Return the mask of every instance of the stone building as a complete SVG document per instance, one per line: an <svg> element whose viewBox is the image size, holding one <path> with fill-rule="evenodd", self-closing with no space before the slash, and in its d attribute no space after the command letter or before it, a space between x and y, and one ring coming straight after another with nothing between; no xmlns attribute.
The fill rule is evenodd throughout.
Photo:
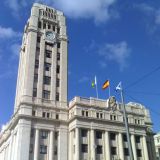
<svg viewBox="0 0 160 160"><path fill-rule="evenodd" d="M160 133L157 133L154 137L155 144L156 150L156 156L157 160L160 160Z"/></svg>
<svg viewBox="0 0 160 160"><path fill-rule="evenodd" d="M14 113L10 121L4 127L0 134L0 160L114 160L129 160L128 144L127 144L121 104L116 101L114 107L111 107L109 101L99 99L76 97L68 103L67 100L67 73L68 53L67 49L68 41L65 18L62 12L41 4L35 3L31 10L31 15L24 29L24 33L21 48L18 74ZM136 160L154 160L155 157L152 128L152 123L149 112L142 104L133 103L126 104L129 127L134 158Z"/></svg>

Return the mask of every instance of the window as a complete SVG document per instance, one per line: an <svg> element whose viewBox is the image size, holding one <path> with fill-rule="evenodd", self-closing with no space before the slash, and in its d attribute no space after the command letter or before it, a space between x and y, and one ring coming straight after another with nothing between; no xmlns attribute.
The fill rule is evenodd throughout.
<svg viewBox="0 0 160 160"><path fill-rule="evenodd" d="M51 25L49 23L48 25L48 29L51 29Z"/></svg>
<svg viewBox="0 0 160 160"><path fill-rule="evenodd" d="M88 117L88 111L86 111L86 117Z"/></svg>
<svg viewBox="0 0 160 160"><path fill-rule="evenodd" d="M100 131L96 131L96 138L98 139L102 139L102 132Z"/></svg>
<svg viewBox="0 0 160 160"><path fill-rule="evenodd" d="M56 87L59 87L60 85L59 81L60 82L59 78L58 77L56 80Z"/></svg>
<svg viewBox="0 0 160 160"><path fill-rule="evenodd" d="M124 154L125 156L129 156L129 152L128 148L124 148Z"/></svg>
<svg viewBox="0 0 160 160"><path fill-rule="evenodd" d="M37 97L37 88L33 88L33 97Z"/></svg>
<svg viewBox="0 0 160 160"><path fill-rule="evenodd" d="M59 119L59 115L57 113L56 115L56 119Z"/></svg>
<svg viewBox="0 0 160 160"><path fill-rule="evenodd" d="M87 130L86 129L82 129L81 132L81 136L83 137L87 137Z"/></svg>
<svg viewBox="0 0 160 160"><path fill-rule="evenodd" d="M60 93L56 92L56 101L59 101L59 94Z"/></svg>
<svg viewBox="0 0 160 160"><path fill-rule="evenodd" d="M101 112L100 114L100 118L103 118L103 114Z"/></svg>
<svg viewBox="0 0 160 160"><path fill-rule="evenodd" d="M55 146L54 151L54 155L57 155L57 146Z"/></svg>
<svg viewBox="0 0 160 160"><path fill-rule="evenodd" d="M60 48L60 42L57 43L57 48Z"/></svg>
<svg viewBox="0 0 160 160"><path fill-rule="evenodd" d="M55 132L55 140L59 139L58 138L58 132Z"/></svg>
<svg viewBox="0 0 160 160"><path fill-rule="evenodd" d="M50 116L50 113L47 113L47 118L51 117Z"/></svg>
<svg viewBox="0 0 160 160"><path fill-rule="evenodd" d="M45 145L40 145L40 154L47 154L47 146Z"/></svg>
<svg viewBox="0 0 160 160"><path fill-rule="evenodd" d="M37 42L40 43L41 37L39 36L37 36Z"/></svg>
<svg viewBox="0 0 160 160"><path fill-rule="evenodd" d="M37 83L38 81L38 74L34 74L34 82Z"/></svg>
<svg viewBox="0 0 160 160"><path fill-rule="evenodd" d="M142 154L141 149L137 149L137 157L142 157Z"/></svg>
<svg viewBox="0 0 160 160"><path fill-rule="evenodd" d="M32 116L35 116L36 111L34 110L32 110Z"/></svg>
<svg viewBox="0 0 160 160"><path fill-rule="evenodd" d="M136 143L140 143L140 136L136 135L138 136L135 136L135 139Z"/></svg>
<svg viewBox="0 0 160 160"><path fill-rule="evenodd" d="M110 115L110 119L112 120L116 120L116 115Z"/></svg>
<svg viewBox="0 0 160 160"><path fill-rule="evenodd" d="M112 140L116 140L116 134L114 133L110 133L110 139Z"/></svg>
<svg viewBox="0 0 160 160"><path fill-rule="evenodd" d="M46 117L46 112L43 112L42 115L42 117Z"/></svg>
<svg viewBox="0 0 160 160"><path fill-rule="evenodd" d="M54 32L55 30L55 26L54 25L52 29L53 29Z"/></svg>
<svg viewBox="0 0 160 160"><path fill-rule="evenodd" d="M32 127L30 137L32 137L33 139L34 135L34 129Z"/></svg>
<svg viewBox="0 0 160 160"><path fill-rule="evenodd" d="M88 151L88 145L86 144L81 144L81 149L82 153L87 153Z"/></svg>
<svg viewBox="0 0 160 160"><path fill-rule="evenodd" d="M58 51L57 56L57 60L60 60L60 53Z"/></svg>
<svg viewBox="0 0 160 160"><path fill-rule="evenodd" d="M60 72L60 67L61 66L57 65L57 74L61 73Z"/></svg>
<svg viewBox="0 0 160 160"><path fill-rule="evenodd" d="M127 138L126 134L123 134L123 141L126 142L127 142Z"/></svg>
<svg viewBox="0 0 160 160"><path fill-rule="evenodd" d="M42 29L41 28L41 22L39 20L38 24L38 28Z"/></svg>
<svg viewBox="0 0 160 160"><path fill-rule="evenodd" d="M60 32L60 28L58 26L57 31L58 35Z"/></svg>
<svg viewBox="0 0 160 160"><path fill-rule="evenodd" d="M111 153L112 155L116 155L117 154L116 147L111 147Z"/></svg>
<svg viewBox="0 0 160 160"><path fill-rule="evenodd" d="M46 29L46 23L43 23L43 29Z"/></svg>
<svg viewBox="0 0 160 160"><path fill-rule="evenodd" d="M46 56L46 58L51 58L52 53L53 52L49 50L45 50Z"/></svg>
<svg viewBox="0 0 160 160"><path fill-rule="evenodd" d="M102 145L97 145L97 149L96 147L97 150L97 154L102 154Z"/></svg>
<svg viewBox="0 0 160 160"><path fill-rule="evenodd" d="M85 114L85 113L82 109L82 116L86 115Z"/></svg>
<svg viewBox="0 0 160 160"><path fill-rule="evenodd" d="M39 68L39 60L36 60L35 63L35 68Z"/></svg>
<svg viewBox="0 0 160 160"><path fill-rule="evenodd" d="M96 113L97 118L99 118L99 113Z"/></svg>
<svg viewBox="0 0 160 160"><path fill-rule="evenodd" d="M49 63L45 63L44 68L45 66L45 71L50 71L51 69L51 64Z"/></svg>
<svg viewBox="0 0 160 160"><path fill-rule="evenodd" d="M44 90L43 90L43 98L46 99L50 99L50 91Z"/></svg>
<svg viewBox="0 0 160 160"><path fill-rule="evenodd" d="M29 153L33 153L33 144L30 144L30 146Z"/></svg>
<svg viewBox="0 0 160 160"><path fill-rule="evenodd" d="M43 83L47 85L50 85L51 81L51 77L45 76L44 77Z"/></svg>
<svg viewBox="0 0 160 160"><path fill-rule="evenodd" d="M43 139L47 139L48 137L48 131L42 130L41 131L41 138Z"/></svg>

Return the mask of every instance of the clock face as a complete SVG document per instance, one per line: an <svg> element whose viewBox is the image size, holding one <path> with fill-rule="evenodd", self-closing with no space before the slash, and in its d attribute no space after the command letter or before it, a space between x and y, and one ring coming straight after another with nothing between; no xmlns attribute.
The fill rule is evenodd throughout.
<svg viewBox="0 0 160 160"><path fill-rule="evenodd" d="M48 31L46 33L46 39L50 41L53 41L55 38L56 37L54 32Z"/></svg>

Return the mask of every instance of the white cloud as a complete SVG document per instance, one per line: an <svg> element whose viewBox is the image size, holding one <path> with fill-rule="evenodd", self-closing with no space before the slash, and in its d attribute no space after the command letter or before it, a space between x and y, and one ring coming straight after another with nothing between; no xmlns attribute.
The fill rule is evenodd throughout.
<svg viewBox="0 0 160 160"><path fill-rule="evenodd" d="M83 83L89 81L89 78L85 76L81 77L83 78L80 78L78 82L81 83Z"/></svg>
<svg viewBox="0 0 160 160"><path fill-rule="evenodd" d="M99 61L99 64L101 68L106 68L107 66L107 62L103 61Z"/></svg>
<svg viewBox="0 0 160 160"><path fill-rule="evenodd" d="M0 39L3 39L1 38L6 39L13 38L21 36L21 33L19 32L14 31L13 29L9 27L8 28L2 27L0 24Z"/></svg>
<svg viewBox="0 0 160 160"><path fill-rule="evenodd" d="M121 72L127 65L127 60L130 55L131 51L131 50L128 46L128 44L124 41L114 44L110 44L106 43L105 45L100 48L98 52L100 56L103 56L105 60L110 61L112 61L119 64Z"/></svg>
<svg viewBox="0 0 160 160"><path fill-rule="evenodd" d="M19 10L25 8L28 3L28 5L32 2L37 2L39 1L52 6L61 10L69 17L72 18L93 18L96 23L101 22L103 22L107 20L111 17L117 17L117 12L116 12L112 10L112 5L117 1L115 0L32 0L28 2L27 0L7 0L7 6L9 6L11 8L15 15L17 15L17 12L21 11Z"/></svg>

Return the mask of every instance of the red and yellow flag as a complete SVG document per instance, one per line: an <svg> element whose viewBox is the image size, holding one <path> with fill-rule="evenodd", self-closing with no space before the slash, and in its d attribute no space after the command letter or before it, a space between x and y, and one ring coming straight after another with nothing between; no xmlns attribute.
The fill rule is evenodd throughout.
<svg viewBox="0 0 160 160"><path fill-rule="evenodd" d="M104 89L108 88L110 84L109 80L106 80L103 85L102 88L103 89Z"/></svg>

